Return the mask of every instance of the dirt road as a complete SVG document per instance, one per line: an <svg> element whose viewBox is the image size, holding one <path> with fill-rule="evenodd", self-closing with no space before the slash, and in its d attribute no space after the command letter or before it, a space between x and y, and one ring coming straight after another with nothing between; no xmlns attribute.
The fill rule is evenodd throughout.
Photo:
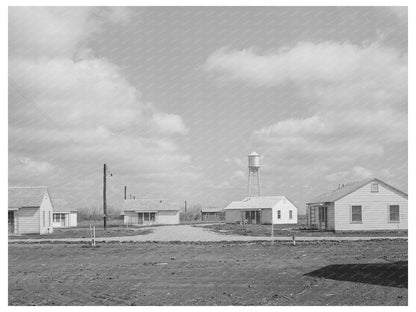
<svg viewBox="0 0 416 312"><path fill-rule="evenodd" d="M82 244L9 244L9 305L16 305L406 305L408 300L407 279L407 241L393 241L345 242L307 242L292 246L284 242L272 246L266 243L119 243L99 244L99 248L87 248Z"/></svg>
<svg viewBox="0 0 416 312"><path fill-rule="evenodd" d="M133 236L109 237L97 238L97 241L118 242L170 242L174 241L187 242L210 242L233 241L238 242L245 241L270 241L271 237L255 236L228 235L217 233L203 228L205 227L196 227L188 225L177 225L173 226L165 226L153 227L151 233L141 235ZM298 241L314 241L318 240L341 241L367 240L380 239L403 239L407 240L407 237L394 237L386 236L370 237L366 236L342 237L320 237L300 236L295 238ZM41 241L43 242L48 241L52 242L59 241L85 242L91 240L88 238L69 238L55 239L44 238L40 239L23 240L15 239L12 242L27 241L34 242ZM273 238L278 241L291 241L293 237L283 236Z"/></svg>

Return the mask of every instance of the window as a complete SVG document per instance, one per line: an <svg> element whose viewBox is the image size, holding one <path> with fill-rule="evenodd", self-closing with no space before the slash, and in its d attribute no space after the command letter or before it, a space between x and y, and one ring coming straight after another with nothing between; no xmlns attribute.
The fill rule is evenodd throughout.
<svg viewBox="0 0 416 312"><path fill-rule="evenodd" d="M354 205L352 206L351 207L351 222L354 223L362 223L362 206L358 205Z"/></svg>
<svg viewBox="0 0 416 312"><path fill-rule="evenodd" d="M292 211L293 210L289 210L289 219L292 219L293 218Z"/></svg>
<svg viewBox="0 0 416 312"><path fill-rule="evenodd" d="M379 184L377 183L372 183L371 186L371 192L379 192Z"/></svg>
<svg viewBox="0 0 416 312"><path fill-rule="evenodd" d="M53 222L56 222L54 223L59 222L60 222L60 214L55 214L57 213L53 214Z"/></svg>
<svg viewBox="0 0 416 312"><path fill-rule="evenodd" d="M400 210L399 205L389 205L389 222L400 222Z"/></svg>
<svg viewBox="0 0 416 312"><path fill-rule="evenodd" d="M277 212L277 218L280 219L281 219L281 212L279 209Z"/></svg>

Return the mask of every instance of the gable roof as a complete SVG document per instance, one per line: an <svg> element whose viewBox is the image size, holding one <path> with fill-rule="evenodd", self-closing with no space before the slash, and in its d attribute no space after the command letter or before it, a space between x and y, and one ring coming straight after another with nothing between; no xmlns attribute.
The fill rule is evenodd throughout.
<svg viewBox="0 0 416 312"><path fill-rule="evenodd" d="M206 208L201 208L201 211L202 213L207 212L223 212L223 208L213 207L204 207Z"/></svg>
<svg viewBox="0 0 416 312"><path fill-rule="evenodd" d="M180 209L178 206L164 199L126 199L124 202L124 210L127 211L179 211Z"/></svg>
<svg viewBox="0 0 416 312"><path fill-rule="evenodd" d="M8 187L8 207L11 208L39 207L41 206L44 196L47 191L47 187Z"/></svg>
<svg viewBox="0 0 416 312"><path fill-rule="evenodd" d="M69 206L68 202L64 199L54 199L53 202L53 212L77 212L77 208L71 207Z"/></svg>
<svg viewBox="0 0 416 312"><path fill-rule="evenodd" d="M224 208L224 210L239 209L250 209L271 208L275 206L279 201L285 198L285 196L260 196L258 197L247 197L241 201L235 201L231 202L228 206Z"/></svg>
<svg viewBox="0 0 416 312"><path fill-rule="evenodd" d="M306 204L334 202L346 196L368 184L372 182L377 182L407 198L408 195L402 191L376 178L370 178L354 182L346 183L343 187L320 195L311 201Z"/></svg>

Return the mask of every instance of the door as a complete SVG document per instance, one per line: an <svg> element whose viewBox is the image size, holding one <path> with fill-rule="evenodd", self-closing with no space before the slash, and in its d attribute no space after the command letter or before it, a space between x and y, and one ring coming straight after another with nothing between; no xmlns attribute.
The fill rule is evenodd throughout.
<svg viewBox="0 0 416 312"><path fill-rule="evenodd" d="M8 211L8 234L13 234L14 232L14 211Z"/></svg>
<svg viewBox="0 0 416 312"><path fill-rule="evenodd" d="M138 213L138 224L141 225L142 225L144 220L143 219L143 213Z"/></svg>
<svg viewBox="0 0 416 312"><path fill-rule="evenodd" d="M322 230L327 230L327 206L320 206L319 209L319 229Z"/></svg>

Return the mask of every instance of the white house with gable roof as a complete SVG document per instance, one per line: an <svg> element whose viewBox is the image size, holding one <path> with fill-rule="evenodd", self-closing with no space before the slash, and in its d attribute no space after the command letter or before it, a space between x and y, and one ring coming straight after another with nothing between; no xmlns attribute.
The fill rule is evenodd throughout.
<svg viewBox="0 0 416 312"><path fill-rule="evenodd" d="M224 210L226 223L238 223L245 222L249 224L297 224L297 207L291 203L291 201L285 196L257 196L255 197L247 197L241 201L232 201Z"/></svg>

